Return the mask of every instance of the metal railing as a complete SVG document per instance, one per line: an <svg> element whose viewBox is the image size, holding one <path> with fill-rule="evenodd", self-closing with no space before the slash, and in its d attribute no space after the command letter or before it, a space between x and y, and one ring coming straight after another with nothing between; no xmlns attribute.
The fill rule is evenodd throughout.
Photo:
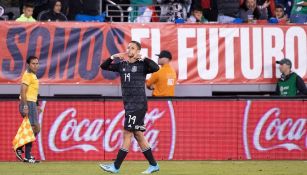
<svg viewBox="0 0 307 175"><path fill-rule="evenodd" d="M113 17L111 15L111 17L109 16L110 8L111 7L115 7L118 9L116 10L112 10L110 11L114 11L121 14L120 15L115 17L120 17L122 23L123 21L124 23L124 12L122 7L114 2L110 0L105 0L110 4L107 4L106 9L106 16L110 18L112 22Z"/></svg>
<svg viewBox="0 0 307 175"><path fill-rule="evenodd" d="M128 22L133 22L131 18L131 14L136 14L140 11L137 10L141 7L144 7L149 5L145 5L137 4L139 5L125 4L117 4L110 0L108 0L106 1L110 3L106 5L106 18L107 16L110 20L112 22L114 18L120 18L120 22L124 22L125 17L127 20L128 18ZM150 5L152 11L149 15L143 14L142 17L148 17L157 18L160 20L158 21L171 17L171 15L168 15L165 11L168 5L152 4L154 5Z"/></svg>

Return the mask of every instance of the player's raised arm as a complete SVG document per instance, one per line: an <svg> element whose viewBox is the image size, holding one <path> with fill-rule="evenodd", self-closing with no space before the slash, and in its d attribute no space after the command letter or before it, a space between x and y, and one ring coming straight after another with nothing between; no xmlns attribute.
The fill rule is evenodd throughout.
<svg viewBox="0 0 307 175"><path fill-rule="evenodd" d="M155 62L148 58L145 58L144 61L146 65L146 73L149 74L147 73L152 73L158 71L159 69L158 63L157 65Z"/></svg>
<svg viewBox="0 0 307 175"><path fill-rule="evenodd" d="M124 54L126 53L119 53L121 54L117 54L113 55L109 58L104 61L100 66L101 69L115 72L118 72L119 68L119 63L112 63L115 58L123 59L124 58Z"/></svg>

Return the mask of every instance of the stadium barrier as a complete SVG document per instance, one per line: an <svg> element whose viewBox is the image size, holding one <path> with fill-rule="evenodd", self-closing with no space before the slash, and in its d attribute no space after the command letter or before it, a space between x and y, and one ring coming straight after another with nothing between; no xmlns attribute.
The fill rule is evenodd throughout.
<svg viewBox="0 0 307 175"><path fill-rule="evenodd" d="M237 98L222 99L210 98L176 98L172 99L149 99L149 105L145 120L147 130L145 134L151 145L157 160L246 160L250 159L259 160L307 159L307 125L307 102L303 99L281 99L261 98L257 99ZM38 117L43 127L34 147L34 154L44 160L111 160L115 157L122 142L122 132L124 113L122 102L120 98L106 98L95 99L46 99L41 102L42 112ZM18 100L1 100L0 105L0 126L0 161L11 161L16 160L12 148L12 141L22 120L18 112ZM143 156L140 151L134 139L127 160L144 160Z"/></svg>

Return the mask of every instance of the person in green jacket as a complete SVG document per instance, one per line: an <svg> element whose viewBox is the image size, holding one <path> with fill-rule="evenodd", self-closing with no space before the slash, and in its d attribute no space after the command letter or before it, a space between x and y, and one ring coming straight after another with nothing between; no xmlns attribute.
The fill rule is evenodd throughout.
<svg viewBox="0 0 307 175"><path fill-rule="evenodd" d="M200 7L194 7L192 11L192 14L191 15L187 20L188 23L207 23L208 21L203 15L203 9Z"/></svg>
<svg viewBox="0 0 307 175"><path fill-rule="evenodd" d="M25 4L23 8L23 13L20 17L16 19L16 21L21 22L36 22L36 20L32 17L34 8L34 5L30 4Z"/></svg>
<svg viewBox="0 0 307 175"><path fill-rule="evenodd" d="M291 71L292 66L292 62L288 59L286 58L281 59L283 60L277 61L275 62L280 65L279 69L282 74L280 80L279 78L277 83L275 95L286 96L307 95L307 89L305 85L304 81L299 75L294 72Z"/></svg>

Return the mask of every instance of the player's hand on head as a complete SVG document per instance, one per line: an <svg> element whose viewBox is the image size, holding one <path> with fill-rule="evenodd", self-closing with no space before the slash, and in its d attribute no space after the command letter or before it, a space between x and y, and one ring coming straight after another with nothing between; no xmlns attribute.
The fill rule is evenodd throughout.
<svg viewBox="0 0 307 175"><path fill-rule="evenodd" d="M111 59L118 58L122 60L125 59L126 55L127 57L127 52L122 52L124 53L118 53L111 56Z"/></svg>
<svg viewBox="0 0 307 175"><path fill-rule="evenodd" d="M136 58L138 59L136 60L143 61L145 58L146 57L140 54L138 54Z"/></svg>

